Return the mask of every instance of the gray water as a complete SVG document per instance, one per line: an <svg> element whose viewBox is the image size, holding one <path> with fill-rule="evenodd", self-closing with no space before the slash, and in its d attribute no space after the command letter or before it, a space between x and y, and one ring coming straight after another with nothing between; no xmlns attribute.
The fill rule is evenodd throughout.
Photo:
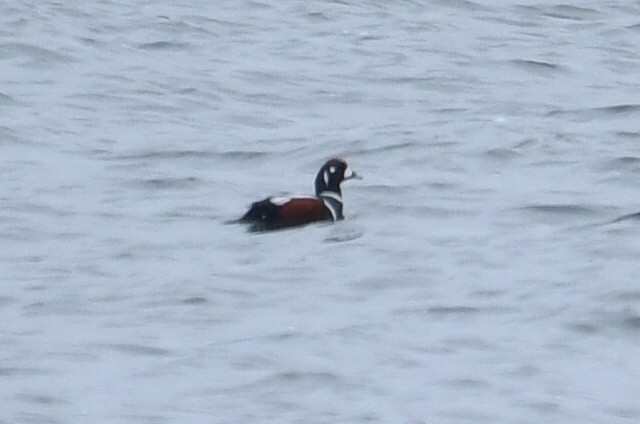
<svg viewBox="0 0 640 424"><path fill-rule="evenodd" d="M497 1L489 5L471 1L136 1L62 2L44 1L2 1L0 16L0 423L636 423L640 421L640 219L618 217L640 211L640 1ZM331 156L343 156L365 180L344 184L346 221L258 235L224 221L239 217L253 200L289 192L311 195L313 178L321 164Z"/></svg>

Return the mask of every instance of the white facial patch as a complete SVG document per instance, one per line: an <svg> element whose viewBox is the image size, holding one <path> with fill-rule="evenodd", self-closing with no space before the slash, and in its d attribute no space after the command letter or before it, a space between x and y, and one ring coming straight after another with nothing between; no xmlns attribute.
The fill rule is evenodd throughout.
<svg viewBox="0 0 640 424"><path fill-rule="evenodd" d="M353 172L349 166L348 165L344 172L344 179L348 179L353 177L354 173Z"/></svg>
<svg viewBox="0 0 640 424"><path fill-rule="evenodd" d="M323 178L325 185L328 185L329 179L329 175L326 170L323 175Z"/></svg>
<svg viewBox="0 0 640 424"><path fill-rule="evenodd" d="M336 170L334 166L331 166L329 169L330 173L334 174Z"/></svg>

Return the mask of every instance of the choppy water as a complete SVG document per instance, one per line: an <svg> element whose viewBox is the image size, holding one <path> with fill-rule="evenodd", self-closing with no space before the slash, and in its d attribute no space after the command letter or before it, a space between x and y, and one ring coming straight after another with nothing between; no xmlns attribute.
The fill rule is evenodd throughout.
<svg viewBox="0 0 640 424"><path fill-rule="evenodd" d="M95 2L9 1L0 4L0 413L0 423L497 423L633 423L640 421L640 219L614 219L640 211L640 5L638 1L499 1L490 6L470 1L124 1ZM345 184L345 222L255 236L222 222L240 216L251 201L286 191L311 194L314 175L326 157L343 155L366 180Z"/></svg>

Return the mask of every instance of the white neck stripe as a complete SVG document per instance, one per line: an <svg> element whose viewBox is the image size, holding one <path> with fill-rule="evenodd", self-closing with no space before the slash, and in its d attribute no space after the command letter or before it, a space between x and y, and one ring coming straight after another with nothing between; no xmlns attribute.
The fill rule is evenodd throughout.
<svg viewBox="0 0 640 424"><path fill-rule="evenodd" d="M328 191L324 191L319 194L319 197L328 197L333 199L341 203L343 202L341 196L338 194L334 192Z"/></svg>
<svg viewBox="0 0 640 424"><path fill-rule="evenodd" d="M337 220L337 214L335 210L333 205L329 201L323 200L324 205L328 208L332 216L334 222L335 221Z"/></svg>

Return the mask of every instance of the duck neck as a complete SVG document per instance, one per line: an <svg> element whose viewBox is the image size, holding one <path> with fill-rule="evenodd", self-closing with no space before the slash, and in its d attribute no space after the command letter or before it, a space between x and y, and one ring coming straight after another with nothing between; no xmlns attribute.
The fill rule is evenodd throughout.
<svg viewBox="0 0 640 424"><path fill-rule="evenodd" d="M323 191L319 193L318 192L318 196L332 212L333 217L334 215L334 220L341 220L344 218L343 213L343 202L340 193L336 193L335 191Z"/></svg>

